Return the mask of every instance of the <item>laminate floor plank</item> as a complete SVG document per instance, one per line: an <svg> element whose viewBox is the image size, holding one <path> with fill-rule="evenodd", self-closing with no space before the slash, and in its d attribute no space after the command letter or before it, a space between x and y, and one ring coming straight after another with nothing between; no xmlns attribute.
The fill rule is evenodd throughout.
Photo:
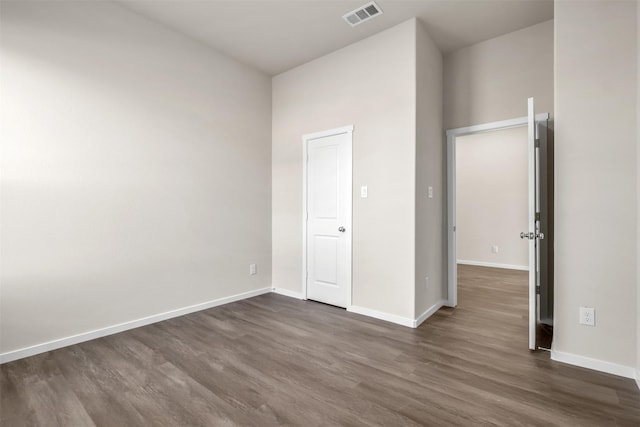
<svg viewBox="0 0 640 427"><path fill-rule="evenodd" d="M552 361L547 352L530 352L527 348L528 331L527 272L459 265L459 307L441 309L416 330L359 315L328 305L267 294L16 361L0 366L0 426L30 426L362 426L640 426L640 394L634 381Z"/></svg>

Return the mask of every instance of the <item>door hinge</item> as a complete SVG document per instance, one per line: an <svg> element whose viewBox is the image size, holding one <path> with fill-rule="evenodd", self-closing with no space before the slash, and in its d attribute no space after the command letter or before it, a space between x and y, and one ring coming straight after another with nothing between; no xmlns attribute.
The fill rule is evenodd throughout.
<svg viewBox="0 0 640 427"><path fill-rule="evenodd" d="M536 285L536 293L538 296L541 292L540 289L540 285Z"/></svg>

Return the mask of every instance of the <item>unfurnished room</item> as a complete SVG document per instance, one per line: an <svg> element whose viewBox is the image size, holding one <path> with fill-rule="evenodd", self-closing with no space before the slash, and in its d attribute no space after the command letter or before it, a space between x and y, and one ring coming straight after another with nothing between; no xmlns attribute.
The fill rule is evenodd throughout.
<svg viewBox="0 0 640 427"><path fill-rule="evenodd" d="M640 1L627 0L0 0L0 426L640 426Z"/></svg>

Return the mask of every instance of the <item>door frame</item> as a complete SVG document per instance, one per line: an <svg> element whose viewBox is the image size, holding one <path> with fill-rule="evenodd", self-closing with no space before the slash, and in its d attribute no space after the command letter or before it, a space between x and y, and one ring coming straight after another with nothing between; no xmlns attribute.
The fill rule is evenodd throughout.
<svg viewBox="0 0 640 427"><path fill-rule="evenodd" d="M456 150L455 143L457 137L519 127L527 126L528 122L528 116L517 118L446 130L447 150L447 210L448 214L447 223L448 253L447 252L448 284L448 293L446 306L455 307L457 304L457 257L455 220L456 216ZM541 113L535 115L535 122L549 120L549 113Z"/></svg>
<svg viewBox="0 0 640 427"><path fill-rule="evenodd" d="M352 245L353 229L352 224L353 220L352 215L353 193L352 179L353 169L352 160L353 156L352 152L353 142L353 124L332 129L302 135L303 149L303 198L302 221L303 228L302 267L303 300L307 300L307 280L308 276L307 259L307 222L308 218L307 191L307 183L308 145L311 141L322 138L338 135L348 134L346 151L347 155L347 171L346 184L349 189L349 198L347 202L347 226L351 231L348 235L349 280L347 285L348 289L347 311L352 307L352 254L353 250Z"/></svg>

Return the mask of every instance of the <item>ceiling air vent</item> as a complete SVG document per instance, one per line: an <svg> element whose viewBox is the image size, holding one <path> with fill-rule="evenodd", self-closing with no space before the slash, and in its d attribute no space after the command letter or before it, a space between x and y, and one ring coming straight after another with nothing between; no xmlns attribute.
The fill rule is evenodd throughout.
<svg viewBox="0 0 640 427"><path fill-rule="evenodd" d="M347 13L343 17L351 26L355 26L372 18L380 15L383 13L381 8L373 1L366 4L357 9Z"/></svg>

